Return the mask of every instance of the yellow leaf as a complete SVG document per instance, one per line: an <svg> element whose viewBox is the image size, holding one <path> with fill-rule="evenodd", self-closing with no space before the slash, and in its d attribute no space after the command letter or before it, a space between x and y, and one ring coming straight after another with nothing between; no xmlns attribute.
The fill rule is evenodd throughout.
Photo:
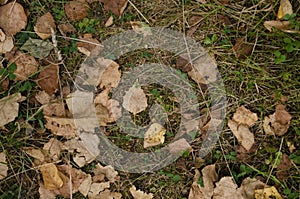
<svg viewBox="0 0 300 199"><path fill-rule="evenodd" d="M273 185L272 187L260 189L258 189L254 191L254 195L255 199L271 199L269 198L278 199L282 199L281 195L280 195L277 190Z"/></svg>
<svg viewBox="0 0 300 199"><path fill-rule="evenodd" d="M59 175L59 172L55 164L51 163L49 163L42 165L40 168L40 170L42 174L45 188L49 190L54 190L59 188L63 186L63 181Z"/></svg>
<svg viewBox="0 0 300 199"><path fill-rule="evenodd" d="M153 123L149 128L145 134L144 141L144 148L145 148L158 145L164 143L165 138L164 135L166 131L166 130L163 126L158 123Z"/></svg>
<svg viewBox="0 0 300 199"><path fill-rule="evenodd" d="M279 10L278 8L278 13L277 15L278 19L283 19L286 14L290 14L289 15L293 14L292 6L289 0L281 0Z"/></svg>

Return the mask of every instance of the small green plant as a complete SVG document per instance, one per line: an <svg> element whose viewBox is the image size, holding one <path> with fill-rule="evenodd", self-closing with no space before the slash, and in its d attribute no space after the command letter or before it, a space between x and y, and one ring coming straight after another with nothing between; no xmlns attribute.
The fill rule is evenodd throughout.
<svg viewBox="0 0 300 199"><path fill-rule="evenodd" d="M53 10L55 20L61 21L60 20L65 16L65 12L64 9L59 9L55 7L53 9L52 7L52 12Z"/></svg>
<svg viewBox="0 0 300 199"><path fill-rule="evenodd" d="M217 36L218 35L214 34L210 37L206 36L206 38L204 40L204 44L206 45L210 45L216 42L217 40Z"/></svg>
<svg viewBox="0 0 300 199"><path fill-rule="evenodd" d="M283 19L289 21L290 25L291 25L291 29L293 29L297 31L299 31L300 27L300 23L299 21L295 19L297 15L296 13L292 13L294 14L289 15L291 14L286 14Z"/></svg>
<svg viewBox="0 0 300 199"><path fill-rule="evenodd" d="M288 198L289 199L295 199L299 197L299 193L295 192L292 192L289 188L285 188L283 192Z"/></svg>
<svg viewBox="0 0 300 199"><path fill-rule="evenodd" d="M11 80L12 80L16 78L16 74L15 76L14 71L16 70L17 66L13 63L14 64L10 64L7 68L0 68L0 76L4 79L6 77L10 78L8 79Z"/></svg>
<svg viewBox="0 0 300 199"><path fill-rule="evenodd" d="M236 161L236 153L233 151L231 151L230 154L225 155L225 157L227 160L231 160Z"/></svg>
<svg viewBox="0 0 300 199"><path fill-rule="evenodd" d="M279 64L286 61L287 55L285 54L290 53L291 53L300 48L300 43L299 41L290 39L290 38L287 37L283 39L284 43L284 51L277 50L274 52L275 60L275 64Z"/></svg>
<svg viewBox="0 0 300 199"><path fill-rule="evenodd" d="M286 55L284 55L278 50L277 49L274 53L275 57L275 64L279 64L286 61Z"/></svg>
<svg viewBox="0 0 300 199"><path fill-rule="evenodd" d="M173 182L176 183L180 181L181 180L181 176L177 174L173 174L169 172L165 172L162 170L161 170L157 173L160 175L164 175L169 178L172 179Z"/></svg>
<svg viewBox="0 0 300 199"><path fill-rule="evenodd" d="M96 31L96 27L99 23L99 21L95 19L91 19L85 18L80 22L78 23L78 27L81 32L90 33L95 33Z"/></svg>

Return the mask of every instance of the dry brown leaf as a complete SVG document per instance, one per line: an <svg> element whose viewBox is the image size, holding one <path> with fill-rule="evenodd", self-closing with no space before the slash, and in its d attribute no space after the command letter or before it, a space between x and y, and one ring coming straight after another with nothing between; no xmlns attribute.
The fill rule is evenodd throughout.
<svg viewBox="0 0 300 199"><path fill-rule="evenodd" d="M70 1L69 3L65 4L65 12L68 19L72 22L72 21L76 21L87 17L88 15L89 6L88 5L85 1Z"/></svg>
<svg viewBox="0 0 300 199"><path fill-rule="evenodd" d="M143 90L140 86L136 85L133 85L126 93L123 98L123 107L128 111L134 114L135 115L140 112L144 111L147 107L147 99L145 94Z"/></svg>
<svg viewBox="0 0 300 199"><path fill-rule="evenodd" d="M6 36L4 32L3 33L2 29L0 29L0 54L10 52L13 48L14 47L13 38L10 36Z"/></svg>
<svg viewBox="0 0 300 199"><path fill-rule="evenodd" d="M288 130L290 122L290 121L292 118L292 116L285 110L285 106L280 104L276 106L276 110L274 114L267 116L264 118L263 125L264 130L267 135L277 135L281 136L285 134Z"/></svg>
<svg viewBox="0 0 300 199"><path fill-rule="evenodd" d="M267 30L269 30L271 33L273 27L274 28L281 30L288 30L290 28L290 24L289 21L276 21L272 20L270 21L265 21L263 24Z"/></svg>
<svg viewBox="0 0 300 199"><path fill-rule="evenodd" d="M97 197L99 193L107 188L110 188L110 182L104 182L100 183L92 183L90 187L89 193L88 194L88 198L97 198Z"/></svg>
<svg viewBox="0 0 300 199"><path fill-rule="evenodd" d="M50 12L47 12L47 13L37 19L36 25L34 26L34 30L39 37L44 40L50 37L51 37L51 28L55 31L56 31L56 27L54 19Z"/></svg>
<svg viewBox="0 0 300 199"><path fill-rule="evenodd" d="M138 33L136 34L141 34L145 37L151 35L152 35L152 33L149 27L146 23L138 21L130 21L131 26L134 32Z"/></svg>
<svg viewBox="0 0 300 199"><path fill-rule="evenodd" d="M24 150L27 154L35 159L34 162L35 165L42 165L40 164L44 163L45 159L45 154L40 149L36 149L32 147L26 147L22 149L24 149Z"/></svg>
<svg viewBox="0 0 300 199"><path fill-rule="evenodd" d="M8 1L9 0L0 0L0 5L5 5Z"/></svg>
<svg viewBox="0 0 300 199"><path fill-rule="evenodd" d="M64 142L65 147L72 153L75 153L73 157L74 162L81 168L82 167L85 165L90 163L95 160L96 157L91 153L88 150L85 146L84 142L75 138ZM75 152L76 150L76 154Z"/></svg>
<svg viewBox="0 0 300 199"><path fill-rule="evenodd" d="M241 124L240 125L236 122L232 120L229 120L228 123L229 128L230 128L234 135L241 144L246 150L250 150L252 146L254 143L254 136L252 132L250 131L248 126Z"/></svg>
<svg viewBox="0 0 300 199"><path fill-rule="evenodd" d="M114 170L114 168L112 166L108 165L104 167L99 163L98 163L96 167L93 171L93 172L95 175L95 176L99 175L104 174L107 179L111 182L113 182L118 179L118 172Z"/></svg>
<svg viewBox="0 0 300 199"><path fill-rule="evenodd" d="M190 59L189 55L186 52L185 54L181 54L180 57L179 55L176 61L176 65L175 68L178 69L182 70L183 72L187 72L192 70L193 67L191 62Z"/></svg>
<svg viewBox="0 0 300 199"><path fill-rule="evenodd" d="M76 31L76 30L72 24L59 24L58 27L59 30L62 35L65 36L69 33L75 33Z"/></svg>
<svg viewBox="0 0 300 199"><path fill-rule="evenodd" d="M59 172L55 164L51 163L47 163L45 164L44 164L39 168L43 177L43 180L45 188L49 190L54 190L62 187L63 185L63 181L60 176Z"/></svg>
<svg viewBox="0 0 300 199"><path fill-rule="evenodd" d="M66 112L64 102L59 100L57 103L57 100L50 102L50 99L51 101L53 97L52 97L47 93L44 91L39 91L35 96L35 97L40 104L44 105L43 110L43 114L47 116L55 116L62 117L66 116Z"/></svg>
<svg viewBox="0 0 300 199"><path fill-rule="evenodd" d="M144 148L155 146L160 145L158 144L163 144L165 139L164 134L166 133L166 129L160 124L158 123L154 123L150 125L150 126L146 132L144 136Z"/></svg>
<svg viewBox="0 0 300 199"><path fill-rule="evenodd" d="M239 124L241 124L245 125L249 127L253 125L258 119L257 114L252 112L243 106L242 106L238 108L234 114L232 119Z"/></svg>
<svg viewBox="0 0 300 199"><path fill-rule="evenodd" d="M56 199L56 194L54 193L50 190L46 189L44 185L41 183L39 185L39 191L40 199Z"/></svg>
<svg viewBox="0 0 300 199"><path fill-rule="evenodd" d="M15 55L16 57L16 59L14 61L17 67L17 68L14 72L14 73L16 76L15 81L20 81L18 80L24 81L22 80L27 80L29 76L37 72L38 68L38 63L33 56L31 56L27 54L22 53L21 51L17 51Z"/></svg>
<svg viewBox="0 0 300 199"><path fill-rule="evenodd" d="M99 87L102 88L106 88L117 87L117 86L119 83L121 75L120 71L118 70L119 66L117 63L109 59L98 58L97 61L99 64L105 67L105 69L103 73L100 77Z"/></svg>
<svg viewBox="0 0 300 199"><path fill-rule="evenodd" d="M276 169L277 169L276 176L280 181L285 181L289 176L289 169L291 168L292 164L290 160L288 155L284 153L282 154L282 158L279 164Z"/></svg>
<svg viewBox="0 0 300 199"><path fill-rule="evenodd" d="M122 194L120 193L114 192L110 192L110 190L109 189L105 189L104 191L94 197L89 197L89 199L120 199L122 198Z"/></svg>
<svg viewBox="0 0 300 199"><path fill-rule="evenodd" d="M10 95L0 99L0 111L1 109L0 116L0 127L14 120L18 115L19 107L19 103L17 102L21 102L23 99L23 98L20 93L15 93L17 94Z"/></svg>
<svg viewBox="0 0 300 199"><path fill-rule="evenodd" d="M55 117L45 116L45 118L47 122L45 125L46 128L50 130L53 134L60 136L66 137L67 138L71 138L76 136L76 128L74 123L74 119L70 118L63 118Z"/></svg>
<svg viewBox="0 0 300 199"><path fill-rule="evenodd" d="M187 143L186 139L182 138L180 139L175 141L169 144L168 147L171 154L176 155L181 154L187 150L191 151L192 149L192 148L188 142Z"/></svg>
<svg viewBox="0 0 300 199"><path fill-rule="evenodd" d="M88 56L90 55L91 51L95 48L97 44L101 44L100 43L97 39L92 38L92 34L84 34L82 38L80 38L82 41L76 43L76 46L80 52ZM86 41L88 42L85 42Z"/></svg>
<svg viewBox="0 0 300 199"><path fill-rule="evenodd" d="M128 2L127 0L102 0L102 1L104 4L104 8L105 10L110 11L114 14L119 18L120 18L126 7Z"/></svg>
<svg viewBox="0 0 300 199"><path fill-rule="evenodd" d="M273 185L272 187L260 189L255 190L254 195L255 199L282 199L281 195L280 195L277 190Z"/></svg>
<svg viewBox="0 0 300 199"><path fill-rule="evenodd" d="M153 194L151 193L148 194L143 192L144 191L139 190L138 191L134 185L129 189L129 190L134 199L151 199L153 198Z"/></svg>
<svg viewBox="0 0 300 199"><path fill-rule="evenodd" d="M10 36L14 35L19 32L26 27L27 23L27 17L23 8L22 5L14 1L15 2L12 2L0 7L0 26L6 34L6 35Z"/></svg>
<svg viewBox="0 0 300 199"><path fill-rule="evenodd" d="M254 191L257 189L263 188L267 186L262 182L256 179L252 179L248 177L247 178L243 180L241 185L238 189L237 192L241 193L242 197L242 198L247 199L254 199Z"/></svg>
<svg viewBox="0 0 300 199"><path fill-rule="evenodd" d="M5 179L3 178L7 177L8 170L8 166L7 165L5 152L1 152L0 155L0 180Z"/></svg>
<svg viewBox="0 0 300 199"><path fill-rule="evenodd" d="M291 4L289 0L281 0L280 2L280 6L278 10L277 18L279 19L283 19L286 14L290 14L289 15L293 14L293 9Z"/></svg>
<svg viewBox="0 0 300 199"><path fill-rule="evenodd" d="M213 199L243 199L243 198L240 192L237 191L237 187L238 187L234 182L232 178L233 177L224 177L220 179L220 181L216 183L216 187L214 190L213 195Z"/></svg>
<svg viewBox="0 0 300 199"><path fill-rule="evenodd" d="M65 145L61 142L54 138L51 138L48 142L44 144L43 149L43 150L47 152L48 156L54 161L58 161L60 159L60 155L61 151L65 150L67 149Z"/></svg>
<svg viewBox="0 0 300 199"><path fill-rule="evenodd" d="M58 89L59 68L58 65L51 64L43 69L40 73L38 77L37 84L50 95L54 94Z"/></svg>
<svg viewBox="0 0 300 199"><path fill-rule="evenodd" d="M105 24L105 27L111 27L109 26L113 25L114 20L113 16L110 16L107 20Z"/></svg>
<svg viewBox="0 0 300 199"><path fill-rule="evenodd" d="M92 182L92 178L90 174L88 174L87 178L83 180L81 184L79 185L78 189L81 194L85 197L87 196L91 187Z"/></svg>
<svg viewBox="0 0 300 199"><path fill-rule="evenodd" d="M245 59L251 55L252 51L254 46L246 42L244 38L238 38L236 41L235 45L233 47L233 51L235 55L238 59Z"/></svg>

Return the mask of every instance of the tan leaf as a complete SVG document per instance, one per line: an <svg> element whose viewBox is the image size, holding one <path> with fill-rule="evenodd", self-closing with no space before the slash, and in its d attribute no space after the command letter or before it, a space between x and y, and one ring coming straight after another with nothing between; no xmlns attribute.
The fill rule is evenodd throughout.
<svg viewBox="0 0 300 199"><path fill-rule="evenodd" d="M41 183L40 182L39 191L40 199L56 199L56 194L49 190L45 188L45 186Z"/></svg>
<svg viewBox="0 0 300 199"><path fill-rule="evenodd" d="M54 94L58 89L59 68L58 65L51 64L43 69L40 73L38 77L37 84L50 95Z"/></svg>
<svg viewBox="0 0 300 199"><path fill-rule="evenodd" d="M278 10L277 18L279 19L283 19L286 14L290 14L289 15L293 14L293 9L291 4L289 0L281 0L280 2L280 6Z"/></svg>
<svg viewBox="0 0 300 199"><path fill-rule="evenodd" d="M237 186L232 179L232 177L222 177L219 182L216 183L216 187L214 190L213 195L213 199L243 199L243 198L240 192L237 191Z"/></svg>
<svg viewBox="0 0 300 199"><path fill-rule="evenodd" d="M99 193L107 188L110 188L110 182L104 182L100 183L92 183L90 187L89 193L88 194L88 198L95 198L93 197L97 198L96 197Z"/></svg>
<svg viewBox="0 0 300 199"><path fill-rule="evenodd" d="M269 198L276 199L282 199L281 195L280 195L277 190L273 185L272 187L260 189L255 190L255 191L254 195L255 199L271 199Z"/></svg>
<svg viewBox="0 0 300 199"><path fill-rule="evenodd" d="M134 199L151 199L153 198L153 194L151 193L148 194L140 190L137 190L135 186L133 185L129 190Z"/></svg>
<svg viewBox="0 0 300 199"><path fill-rule="evenodd" d="M104 167L99 163L98 163L96 167L93 171L93 172L95 175L96 176L102 174L104 174L107 179L111 182L115 182L113 181L117 180L118 176L118 172L114 170L114 168L112 166L108 165Z"/></svg>
<svg viewBox="0 0 300 199"><path fill-rule="evenodd" d="M15 80L17 81L21 80L21 81L29 79L28 78L28 77L38 71L38 63L33 56L31 56L27 54L25 54L19 51L17 51L15 55L16 56L16 60L14 61L17 67L17 68L14 72L14 73L16 76Z"/></svg>
<svg viewBox="0 0 300 199"><path fill-rule="evenodd" d="M83 37L84 38L80 38L82 41L76 43L76 46L80 52L88 56L89 56L91 51L98 45L96 44L100 44L100 42L96 39L92 38L92 34L84 34Z"/></svg>
<svg viewBox="0 0 300 199"><path fill-rule="evenodd" d="M287 30L290 28L290 24L289 21L276 21L272 20L274 21L265 21L263 25L265 26L265 28L271 32L273 27L274 28L281 30Z"/></svg>
<svg viewBox="0 0 300 199"><path fill-rule="evenodd" d="M110 16L106 22L105 25L105 27L111 27L109 26L113 25L114 20L113 16Z"/></svg>
<svg viewBox="0 0 300 199"><path fill-rule="evenodd" d="M166 132L166 130L161 124L157 123L152 123L146 132L144 136L144 148L155 146L160 145L158 144L163 144L165 140L165 138L164 136Z"/></svg>
<svg viewBox="0 0 300 199"><path fill-rule="evenodd" d="M242 124L250 127L251 126L258 120L257 114L252 112L243 106L240 106L236 111L233 116L233 120L239 124Z"/></svg>
<svg viewBox="0 0 300 199"><path fill-rule="evenodd" d="M8 1L9 0L0 0L0 5L5 5Z"/></svg>
<svg viewBox="0 0 300 199"><path fill-rule="evenodd" d="M70 151L70 152L75 153L73 157L74 162L80 167L82 167L87 164L90 163L95 160L96 157L91 153L88 150L85 146L85 143L75 138L64 142L65 147Z"/></svg>
<svg viewBox="0 0 300 199"><path fill-rule="evenodd" d="M0 116L0 127L14 120L18 115L19 107L19 103L17 102L21 102L23 99L20 93L15 93L17 94L10 95L1 99L0 100L0 111L1 109Z"/></svg>
<svg viewBox="0 0 300 199"><path fill-rule="evenodd" d="M65 36L69 33L75 33L76 31L76 30L72 24L67 24L68 23L64 24L59 24L58 27L59 30L62 35Z"/></svg>
<svg viewBox="0 0 300 199"><path fill-rule="evenodd" d="M145 94L143 90L140 86L134 85L126 92L126 93L123 98L123 107L128 111L134 114L135 115L140 112L144 111L147 107L147 99Z"/></svg>
<svg viewBox="0 0 300 199"><path fill-rule="evenodd" d="M253 45L246 42L244 38L238 38L236 41L235 45L233 47L233 51L235 55L238 59L245 59L251 55L253 49Z"/></svg>
<svg viewBox="0 0 300 199"><path fill-rule="evenodd" d="M69 3L65 4L65 11L66 15L70 22L71 21L76 21L84 18L88 16L88 12L89 8L88 4L84 1L70 1Z"/></svg>
<svg viewBox="0 0 300 199"><path fill-rule="evenodd" d="M182 138L180 139L170 143L168 146L170 153L176 155L181 154L187 150L189 150L189 152L192 148L188 142L187 143L186 139Z"/></svg>
<svg viewBox="0 0 300 199"><path fill-rule="evenodd" d="M234 135L241 144L246 150L250 150L252 146L254 143L254 136L252 132L250 131L248 126L241 124L240 125L236 122L232 120L229 120L228 123L229 128L230 128Z"/></svg>
<svg viewBox="0 0 300 199"><path fill-rule="evenodd" d="M242 197L245 199L254 199L254 192L256 189L260 189L265 187L268 185L266 185L262 182L254 178L254 179L247 177L247 178L243 180L241 185L238 189L237 192L241 193Z"/></svg>
<svg viewBox="0 0 300 199"><path fill-rule="evenodd" d="M3 33L2 29L0 29L0 54L10 52L13 48L14 47L13 38L10 36L6 36L4 32Z"/></svg>
<svg viewBox="0 0 300 199"><path fill-rule="evenodd" d="M62 151L67 149L65 145L61 142L54 138L51 138L48 142L44 144L43 149L44 150L48 153L49 157L54 161L58 161L60 159L60 155L61 151Z"/></svg>
<svg viewBox="0 0 300 199"><path fill-rule="evenodd" d="M27 17L23 8L22 5L16 2L12 2L0 7L0 26L6 34L6 35L10 36L14 35L19 32L26 27L27 23Z"/></svg>
<svg viewBox="0 0 300 199"><path fill-rule="evenodd" d="M114 14L119 18L120 18L126 7L128 2L127 0L102 0L102 1L104 4L104 9L108 11L110 11Z"/></svg>
<svg viewBox="0 0 300 199"><path fill-rule="evenodd" d="M118 70L119 66L117 63L109 59L98 58L97 61L100 65L105 66L105 69L103 73L100 77L100 81L99 84L100 88L104 88L117 87L117 86L119 83L121 75L120 71Z"/></svg>
<svg viewBox="0 0 300 199"><path fill-rule="evenodd" d="M36 100L43 105L49 103L51 99L51 96L47 93L44 91L39 91L35 96Z"/></svg>
<svg viewBox="0 0 300 199"><path fill-rule="evenodd" d="M78 189L81 194L86 197L88 194L91 187L92 182L92 178L90 174L89 175L88 173L87 178L85 178L79 186Z"/></svg>
<svg viewBox="0 0 300 199"><path fill-rule="evenodd" d="M32 147L27 147L23 148L26 153L30 156L34 158L36 160L38 161L38 164L35 165L39 165L43 163L45 159L45 155L44 154L40 149L36 149ZM34 162L37 163L36 161Z"/></svg>
<svg viewBox="0 0 300 199"><path fill-rule="evenodd" d="M137 34L141 34L145 37L151 35L152 35L151 31L149 27L146 23L137 21L130 21L131 26L135 33L136 32Z"/></svg>
<svg viewBox="0 0 300 199"><path fill-rule="evenodd" d="M46 189L51 190L57 189L63 186L63 181L60 176L59 173L59 172L55 164L51 163L48 163L44 164L39 168L43 177L43 179L44 185Z"/></svg>
<svg viewBox="0 0 300 199"><path fill-rule="evenodd" d="M47 129L51 130L52 133L56 135L65 137L70 138L75 137L76 135L76 128L74 123L74 119L70 118L63 118L55 117L45 116L45 118L47 122L45 126Z"/></svg>
<svg viewBox="0 0 300 199"><path fill-rule="evenodd" d="M5 152L1 152L0 155L0 180L5 179L3 178L7 177L8 167L7 165Z"/></svg>
<svg viewBox="0 0 300 199"><path fill-rule="evenodd" d="M96 196L94 197L89 197L89 199L120 199L122 198L122 194L120 193L114 192L110 192L110 190L109 189L105 189L105 190Z"/></svg>
<svg viewBox="0 0 300 199"><path fill-rule="evenodd" d="M288 155L284 153L282 154L282 158L279 164L276 169L277 169L276 176L280 181L285 181L289 176L289 169L291 168L292 164L290 160Z"/></svg>
<svg viewBox="0 0 300 199"><path fill-rule="evenodd" d="M34 30L39 37L44 40L50 37L51 37L51 27L55 32L56 28L56 27L54 19L50 12L47 12L47 13L37 19L36 25L34 26Z"/></svg>

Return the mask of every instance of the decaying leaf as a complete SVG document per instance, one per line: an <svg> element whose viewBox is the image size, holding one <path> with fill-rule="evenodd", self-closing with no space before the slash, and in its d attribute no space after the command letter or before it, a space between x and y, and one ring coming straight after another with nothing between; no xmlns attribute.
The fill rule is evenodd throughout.
<svg viewBox="0 0 300 199"><path fill-rule="evenodd" d="M192 70L193 67L190 59L189 55L185 53L186 54L183 54L179 56L178 57L176 61L176 67L174 68L182 70L183 72L187 72Z"/></svg>
<svg viewBox="0 0 300 199"><path fill-rule="evenodd" d="M21 102L23 99L23 98L20 93L15 93L17 94L10 95L0 99L0 127L14 120L18 115L19 107L19 103L17 102Z"/></svg>
<svg viewBox="0 0 300 199"><path fill-rule="evenodd" d="M42 185L44 184L40 182L39 185L39 191L40 199L56 199L56 194L54 193L50 190L46 189L44 185Z"/></svg>
<svg viewBox="0 0 300 199"><path fill-rule="evenodd" d="M90 198L96 198L100 192L101 192L107 188L110 188L110 182L103 182L101 183L92 183L89 191L88 196Z"/></svg>
<svg viewBox="0 0 300 199"><path fill-rule="evenodd" d="M45 67L40 73L38 77L37 84L50 95L54 94L58 89L59 68L58 65L51 64L51 65Z"/></svg>
<svg viewBox="0 0 300 199"><path fill-rule="evenodd" d="M228 123L229 128L230 128L234 135L241 144L246 150L250 150L252 146L254 143L254 136L252 132L250 131L248 126L241 124L240 125L236 122L232 120L229 120Z"/></svg>
<svg viewBox="0 0 300 199"><path fill-rule="evenodd" d="M54 138L51 138L48 142L44 144L43 149L53 161L58 161L60 157L60 153L64 150L68 149L67 148L63 143Z"/></svg>
<svg viewBox="0 0 300 199"><path fill-rule="evenodd" d="M216 182L218 177L218 176L215 170L215 165L213 164L214 165L209 165L203 168L202 171L204 187L200 186L201 185L197 183L200 177L200 172L197 170L195 170L195 175L193 181L192 187L191 187L189 195L189 199L211 199L213 195L214 187L214 182Z"/></svg>
<svg viewBox="0 0 300 199"><path fill-rule="evenodd" d="M269 187L267 185L260 181L254 178L254 179L247 177L247 178L243 180L241 185L238 189L237 192L241 194L243 196L240 198L245 199L254 199L254 191L258 189L263 189L261 188Z"/></svg>
<svg viewBox="0 0 300 199"><path fill-rule="evenodd" d="M280 104L276 106L276 110L274 114L267 116L264 118L263 125L264 130L267 135L277 135L281 136L285 134L288 130L290 122L290 121L292 118L292 116L285 110L285 106Z"/></svg>
<svg viewBox="0 0 300 199"><path fill-rule="evenodd" d="M20 49L29 52L33 57L41 59L47 57L50 53L50 52L54 47L51 42L45 40L35 39L29 38L23 45Z"/></svg>
<svg viewBox="0 0 300 199"><path fill-rule="evenodd" d="M283 19L286 14L290 14L289 15L293 14L293 9L291 4L289 0L281 0L280 2L280 6L278 10L277 18L279 19Z"/></svg>
<svg viewBox="0 0 300 199"><path fill-rule="evenodd" d="M51 116L64 117L66 116L65 104L64 103L62 100L53 100L54 96L51 97L49 94L44 91L39 91L35 96L35 97L39 103L40 103L45 106L43 106L43 114L47 116Z"/></svg>
<svg viewBox="0 0 300 199"><path fill-rule="evenodd" d="M151 35L152 35L151 30L147 24L143 22L135 21L131 21L130 23L132 28L134 31L135 32L138 34L140 34L144 36L145 37Z"/></svg>
<svg viewBox="0 0 300 199"><path fill-rule="evenodd" d="M87 178L85 178L79 186L78 189L81 194L86 197L88 194L91 187L92 182L92 178L90 174L89 175L88 173Z"/></svg>
<svg viewBox="0 0 300 199"><path fill-rule="evenodd" d="M59 172L55 164L51 163L45 163L47 164L43 164L40 168L41 173L43 177L43 179L44 185L46 189L51 190L57 189L63 186L63 181L60 176L59 173Z"/></svg>
<svg viewBox="0 0 300 199"><path fill-rule="evenodd" d="M238 123L239 124L243 124L249 127L253 125L258 119L257 114L252 112L248 109L243 106L242 106L238 108L234 114L232 119Z"/></svg>
<svg viewBox="0 0 300 199"><path fill-rule="evenodd" d="M65 4L65 11L66 15L70 22L71 21L76 21L84 18L88 16L88 12L89 8L88 4L84 1L83 1L77 0L79 1L70 1L69 3Z"/></svg>
<svg viewBox="0 0 300 199"><path fill-rule="evenodd" d="M110 16L107 20L105 24L105 27L108 27L112 25L114 21L114 20L113 16Z"/></svg>
<svg viewBox="0 0 300 199"><path fill-rule="evenodd" d="M50 12L47 12L47 13L37 19L36 25L34 26L34 30L39 37L43 39L43 40L48 38L51 37L51 27L55 32L56 28L56 27L54 19Z"/></svg>
<svg viewBox="0 0 300 199"><path fill-rule="evenodd" d="M65 36L69 33L75 33L76 31L75 27L71 24L70 24L64 23L66 24L59 24L58 27L59 30L62 35Z"/></svg>
<svg viewBox="0 0 300 199"><path fill-rule="evenodd" d="M98 58L97 61L100 65L105 66L105 69L103 73L100 77L99 87L102 88L112 88L110 87L116 88L119 83L121 75L120 71L118 70L119 66L117 63L109 59Z"/></svg>
<svg viewBox="0 0 300 199"><path fill-rule="evenodd" d="M102 174L104 174L107 179L111 182L113 182L117 180L118 178L118 172L116 171L115 170L112 166L108 165L104 167L99 163L98 163L96 167L93 171L93 172L95 175L96 176Z"/></svg>
<svg viewBox="0 0 300 199"><path fill-rule="evenodd" d="M282 154L282 158L279 164L276 169L277 169L276 176L280 181L283 181L287 179L289 175L289 169L291 168L292 164L290 160L288 155L284 153Z"/></svg>
<svg viewBox="0 0 300 199"><path fill-rule="evenodd" d="M0 5L5 5L8 1L9 0L0 0Z"/></svg>
<svg viewBox="0 0 300 199"><path fill-rule="evenodd" d="M278 21L272 20L270 21L265 21L263 24L267 30L269 30L271 33L273 27L274 28L281 30L288 30L290 27L290 25L289 21Z"/></svg>
<svg viewBox="0 0 300 199"><path fill-rule="evenodd" d="M126 7L128 2L127 0L102 0L102 1L104 4L104 9L108 11L110 11L114 14L119 18L120 18Z"/></svg>
<svg viewBox="0 0 300 199"><path fill-rule="evenodd" d="M255 190L255 194L254 195L255 199L282 199L281 195L280 195L277 190L273 185L272 187L260 189Z"/></svg>
<svg viewBox="0 0 300 199"><path fill-rule="evenodd" d="M151 199L153 198L153 194L151 193L148 194L143 192L144 191L139 190L138 191L134 185L129 189L129 190L132 195L134 199Z"/></svg>
<svg viewBox="0 0 300 199"><path fill-rule="evenodd" d="M91 52L97 45L97 44L101 44L100 43L97 39L92 38L92 34L85 34L84 33L83 38L80 38L82 41L76 43L76 46L80 52L88 56L89 56Z"/></svg>
<svg viewBox="0 0 300 199"><path fill-rule="evenodd" d="M109 189L105 189L104 191L94 197L88 197L91 199L120 199L122 198L122 194L120 193L115 192L111 192Z"/></svg>
<svg viewBox="0 0 300 199"><path fill-rule="evenodd" d="M85 146L84 142L81 141L75 138L64 142L65 147L70 151L68 152L74 153L73 159L76 164L80 167L82 167L87 164L90 163L95 160L96 157L91 153L89 152Z"/></svg>
<svg viewBox="0 0 300 199"><path fill-rule="evenodd" d="M38 71L38 63L33 56L28 55L23 53L19 51L17 51L15 55L16 56L16 60L14 60L15 64L16 64L17 68L14 72L14 73L16 76L15 80L17 81L21 80L22 81L28 79L28 77Z"/></svg>
<svg viewBox="0 0 300 199"><path fill-rule="evenodd" d="M26 27L27 23L27 17L23 8L22 5L16 2L12 2L0 7L0 26L6 34L6 35L10 36L14 35L19 32Z"/></svg>
<svg viewBox="0 0 300 199"><path fill-rule="evenodd" d="M189 151L193 148L190 145L186 140L187 139L182 138L180 139L170 143L168 146L170 153L176 155L184 153L186 150L190 150Z"/></svg>
<svg viewBox="0 0 300 199"><path fill-rule="evenodd" d="M2 29L0 29L0 54L10 52L13 48L14 47L13 38L10 36L6 36L4 32L3 33Z"/></svg>
<svg viewBox="0 0 300 199"><path fill-rule="evenodd" d="M140 112L144 111L147 107L147 99L145 94L143 90L140 86L136 85L133 85L126 93L123 98L123 107L128 111L134 114L135 115Z"/></svg>
<svg viewBox="0 0 300 199"><path fill-rule="evenodd" d="M0 155L0 180L5 179L3 178L7 177L8 167L7 165L5 152L1 152Z"/></svg>
<svg viewBox="0 0 300 199"><path fill-rule="evenodd" d="M155 146L161 144L163 144L165 139L164 134L166 133L166 129L160 124L158 123L154 123L150 125L150 126L146 132L144 136L144 148Z"/></svg>
<svg viewBox="0 0 300 199"><path fill-rule="evenodd" d="M29 155L29 156L34 158L35 159L34 162L35 165L42 165L40 164L44 163L45 159L45 155L42 150L31 147L26 147L22 149Z"/></svg>
<svg viewBox="0 0 300 199"><path fill-rule="evenodd" d="M233 47L233 51L235 55L238 59L245 59L249 56L251 55L253 49L253 45L250 44L246 42L244 38L238 38L236 41L235 45Z"/></svg>
<svg viewBox="0 0 300 199"><path fill-rule="evenodd" d="M70 118L65 118L53 117L45 116L45 118L47 122L45 125L46 128L50 130L51 130L52 133L56 135L65 137L70 138L75 137L76 135L76 128L74 123L74 119Z"/></svg>
<svg viewBox="0 0 300 199"><path fill-rule="evenodd" d="M216 183L216 186L213 193L213 199L241 199L242 197L241 193L237 191L238 186L235 184L232 178L233 177L222 177L219 182Z"/></svg>

